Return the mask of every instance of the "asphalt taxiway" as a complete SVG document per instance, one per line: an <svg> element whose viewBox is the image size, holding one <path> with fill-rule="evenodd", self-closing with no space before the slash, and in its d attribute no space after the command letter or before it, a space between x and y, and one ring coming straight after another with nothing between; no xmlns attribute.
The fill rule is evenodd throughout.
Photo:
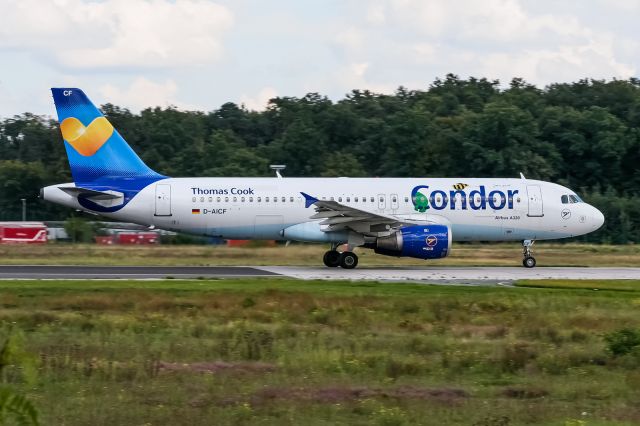
<svg viewBox="0 0 640 426"><path fill-rule="evenodd" d="M181 278L189 279L202 277L211 278L224 278L270 276L277 276L277 273L251 267L230 267L212 266L208 267L198 266L86 266L64 265L59 266L39 265L0 265L0 279L136 279Z"/></svg>
<svg viewBox="0 0 640 426"><path fill-rule="evenodd" d="M66 266L0 265L0 279L121 279L206 278L263 277L287 277L306 280L363 280L423 282L467 284L486 284L507 283L524 279L640 279L640 268L600 268L578 267L539 267L531 269L520 267L363 267L352 270L337 268L281 266L241 266L233 267L211 266Z"/></svg>

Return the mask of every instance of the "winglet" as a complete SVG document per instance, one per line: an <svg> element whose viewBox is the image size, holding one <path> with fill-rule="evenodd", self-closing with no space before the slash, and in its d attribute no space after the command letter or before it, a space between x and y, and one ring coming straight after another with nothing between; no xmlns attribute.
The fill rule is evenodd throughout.
<svg viewBox="0 0 640 426"><path fill-rule="evenodd" d="M318 199L310 195L303 192L301 192L301 193L305 199L305 208L307 208L319 201Z"/></svg>

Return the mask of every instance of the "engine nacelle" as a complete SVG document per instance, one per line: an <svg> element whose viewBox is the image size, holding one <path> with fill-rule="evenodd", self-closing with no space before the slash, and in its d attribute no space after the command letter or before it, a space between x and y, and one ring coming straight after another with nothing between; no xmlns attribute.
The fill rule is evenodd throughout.
<svg viewBox="0 0 640 426"><path fill-rule="evenodd" d="M368 244L376 253L390 256L403 257L411 257L423 259L433 259L444 258L449 254L452 240L452 235L449 226L445 225L419 225L406 227L388 236L377 238L375 244Z"/></svg>

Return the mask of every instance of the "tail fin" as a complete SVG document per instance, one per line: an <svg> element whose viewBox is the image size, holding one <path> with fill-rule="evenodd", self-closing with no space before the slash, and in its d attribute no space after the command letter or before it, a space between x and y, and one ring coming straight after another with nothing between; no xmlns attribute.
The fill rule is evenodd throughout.
<svg viewBox="0 0 640 426"><path fill-rule="evenodd" d="M151 169L143 162L111 124L80 89L74 88L51 88L63 138L73 178L76 183L98 185L125 179L157 180L164 177Z"/></svg>

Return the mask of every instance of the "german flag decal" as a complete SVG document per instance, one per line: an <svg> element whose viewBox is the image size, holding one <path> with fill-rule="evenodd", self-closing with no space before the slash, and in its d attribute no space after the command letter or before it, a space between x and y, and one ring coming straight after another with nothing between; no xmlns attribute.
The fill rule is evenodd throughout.
<svg viewBox="0 0 640 426"><path fill-rule="evenodd" d="M201 210L199 209L192 209L192 214L200 214L201 212Z"/></svg>

